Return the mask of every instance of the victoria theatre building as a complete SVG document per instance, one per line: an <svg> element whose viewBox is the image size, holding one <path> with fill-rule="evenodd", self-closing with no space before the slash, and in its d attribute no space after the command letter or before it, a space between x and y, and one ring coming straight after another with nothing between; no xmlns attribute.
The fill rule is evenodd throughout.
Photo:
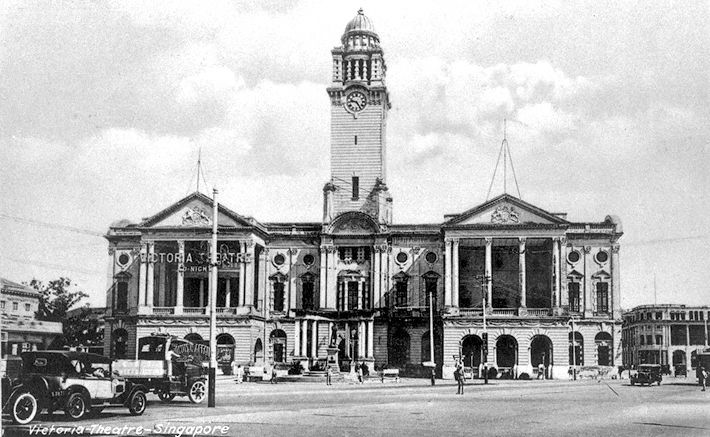
<svg viewBox="0 0 710 437"><path fill-rule="evenodd" d="M393 201L386 183L386 130L389 104L384 53L370 20L360 11L347 25L339 46L332 50L332 81L327 91L331 104L331 179L323 188L323 220L309 223L263 223L220 204L218 214L217 348L220 362L287 364L299 361L309 369L323 364L329 346L337 347L341 370L354 361L400 369L402 374L424 374L422 363L430 360L430 310L433 314L434 356L438 373L451 379L457 358L477 371L487 346L488 363L497 369L499 376L527 373L532 376L542 364L547 378L567 378L570 366L621 366L621 326L618 241L622 234L621 222L611 215L598 222L569 222L564 213L552 213L506 194L432 224L392 224ZM138 338L160 331L198 341L209 339L209 250L213 215L211 198L197 192L137 223L122 220L112 224L108 232L109 253L105 353L115 357L135 357Z"/></svg>

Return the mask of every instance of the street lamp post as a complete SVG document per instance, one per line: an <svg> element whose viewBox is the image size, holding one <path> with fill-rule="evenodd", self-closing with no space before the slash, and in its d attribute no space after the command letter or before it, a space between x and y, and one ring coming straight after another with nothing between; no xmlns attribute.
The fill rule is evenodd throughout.
<svg viewBox="0 0 710 437"><path fill-rule="evenodd" d="M576 338L574 324L574 318L570 318L572 332L571 333L572 359L573 380L577 380L576 369Z"/></svg>
<svg viewBox="0 0 710 437"><path fill-rule="evenodd" d="M217 197L218 191L215 187L213 190L213 219L210 264L210 293L209 297L210 325L209 333L210 339L210 359L208 381L208 407L215 408L215 397L216 375L217 360L216 329L216 305L218 276L217 249L218 215L218 204Z"/></svg>
<svg viewBox="0 0 710 437"><path fill-rule="evenodd" d="M488 384L488 344L487 321L487 290L491 277L486 275L480 275L476 277L480 280L482 295L482 310L483 344L483 362L484 384Z"/></svg>
<svg viewBox="0 0 710 437"><path fill-rule="evenodd" d="M434 386L435 384L435 369L434 346L434 333L433 314L434 310L433 303L433 295L434 291L430 290L429 295L429 310L430 334L429 338L430 342L430 361L432 365L431 370L431 385Z"/></svg>

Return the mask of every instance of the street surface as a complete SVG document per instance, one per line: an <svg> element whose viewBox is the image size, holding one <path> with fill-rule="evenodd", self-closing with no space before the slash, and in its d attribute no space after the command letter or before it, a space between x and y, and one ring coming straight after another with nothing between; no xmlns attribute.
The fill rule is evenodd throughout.
<svg viewBox="0 0 710 437"><path fill-rule="evenodd" d="M185 398L176 398L171 404L163 404L151 393L147 412L141 417L132 417L123 409L103 412L98 418L72 422L61 413L37 418L32 425L41 425L34 432L55 425L54 436L58 427L83 426L85 435L91 425L102 425L105 436L109 427L139 426L159 432L152 435L177 435L182 427L229 426L226 435L213 430L211 435L247 436L256 435L279 435L362 436L385 435L421 436L441 435L499 436L710 436L710 391L702 392L692 378L666 378L661 386L631 386L627 380L577 381L491 381L488 386L478 379L467 385L465 396L457 395L454 381L438 381L435 387L430 387L428 380L404 379L397 383L369 381L362 385L343 383L331 385L308 383L246 383L238 385L229 377L219 376L217 388L217 408L211 409L204 404L193 405ZM3 420L4 436L28 435L30 427L14 428ZM195 428L182 428L182 435L191 435Z"/></svg>

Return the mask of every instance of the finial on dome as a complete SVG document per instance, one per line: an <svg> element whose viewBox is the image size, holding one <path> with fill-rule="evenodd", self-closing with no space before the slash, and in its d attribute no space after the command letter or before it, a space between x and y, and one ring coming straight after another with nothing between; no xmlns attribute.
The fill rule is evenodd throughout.
<svg viewBox="0 0 710 437"><path fill-rule="evenodd" d="M362 7L360 9L359 7L358 14L360 15L364 15L364 11Z"/></svg>

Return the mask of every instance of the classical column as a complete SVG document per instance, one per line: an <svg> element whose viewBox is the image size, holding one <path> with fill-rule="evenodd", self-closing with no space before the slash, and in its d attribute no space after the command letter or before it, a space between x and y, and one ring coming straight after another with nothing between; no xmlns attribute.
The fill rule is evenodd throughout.
<svg viewBox="0 0 710 437"><path fill-rule="evenodd" d="M145 244L141 244L140 256L139 277L139 287L138 306L142 306L146 304L145 299L146 286L147 266L148 258L147 247Z"/></svg>
<svg viewBox="0 0 710 437"><path fill-rule="evenodd" d="M297 287L293 283L295 279L293 272L293 255L297 253L296 249L289 248L287 252L289 256L288 284L288 299L286 309L287 313L292 308L296 308L296 291Z"/></svg>
<svg viewBox="0 0 710 437"><path fill-rule="evenodd" d="M492 308L492 291L493 287L492 274L492 246L493 238L485 238L485 272L487 287L487 308Z"/></svg>
<svg viewBox="0 0 710 437"><path fill-rule="evenodd" d="M204 278L200 278L199 283L199 307L205 307L205 303L206 303L204 299L205 295L205 289L204 284L205 286L205 280Z"/></svg>
<svg viewBox="0 0 710 437"><path fill-rule="evenodd" d="M366 344L365 327L365 321L358 321L358 358L361 359L365 357Z"/></svg>
<svg viewBox="0 0 710 437"><path fill-rule="evenodd" d="M560 299L560 252L560 238L556 236L553 240L553 307L559 307Z"/></svg>
<svg viewBox="0 0 710 437"><path fill-rule="evenodd" d="M592 293L592 288L591 277L593 272L588 269L588 258L591 251L591 246L584 246L582 250L583 254L583 265L584 271L583 273L584 277L582 282L583 288L584 297L583 308L584 316L588 317L592 316L593 312L591 293Z"/></svg>
<svg viewBox="0 0 710 437"><path fill-rule="evenodd" d="M357 309L363 309L363 292L364 282L363 278L359 278L357 282L358 286L358 292Z"/></svg>
<svg viewBox="0 0 710 437"><path fill-rule="evenodd" d="M238 287L239 291L238 304L240 306L246 305L245 298L245 290L246 264L244 260L244 257L246 253L246 243L242 241L243 242L239 242L240 250L241 255L239 265L239 282Z"/></svg>
<svg viewBox="0 0 710 437"><path fill-rule="evenodd" d="M327 336L328 340L328 346L335 344L337 347L337 338L335 339L332 338L332 334L334 323L332 322L328 322L328 332Z"/></svg>
<svg viewBox="0 0 710 437"><path fill-rule="evenodd" d="M166 301L166 266L165 262L160 262L158 265L158 274L159 278L158 283L158 306L164 307L167 306Z"/></svg>
<svg viewBox="0 0 710 437"><path fill-rule="evenodd" d="M620 247L618 243L611 246L611 295L610 297L611 301L612 315L614 319L621 317L620 281L619 254ZM707 332L706 334L706 340L707 338Z"/></svg>
<svg viewBox="0 0 710 437"><path fill-rule="evenodd" d="M519 286L521 295L520 306L524 308L527 306L526 301L526 258L525 254L526 250L526 237L519 237Z"/></svg>
<svg viewBox="0 0 710 437"><path fill-rule="evenodd" d="M320 264L319 289L319 309L323 309L327 307L326 293L327 275L327 251L325 246L320 246L320 256L319 260Z"/></svg>
<svg viewBox="0 0 710 437"><path fill-rule="evenodd" d="M380 307L381 296L380 277L380 254L379 245L374 245L372 249L373 259L373 267L371 277L372 277L371 282L372 283L371 290L372 295L371 298L371 304L372 308L376 308Z"/></svg>
<svg viewBox="0 0 710 437"><path fill-rule="evenodd" d="M344 311L348 311L350 310L349 305L349 282L351 281L346 281L344 280L340 282L342 289L342 307ZM345 277L342 279L346 279Z"/></svg>
<svg viewBox="0 0 710 437"><path fill-rule="evenodd" d="M328 254L327 257L328 264L327 267L327 287L326 292L328 305L326 306L329 308L335 308L335 299L338 297L332 295L336 294L337 278L337 271L336 258L337 248L333 246L329 246L327 249Z"/></svg>
<svg viewBox="0 0 710 437"><path fill-rule="evenodd" d="M148 245L148 257L147 270L146 281L147 279L146 288L146 305L153 306L154 302L154 268L155 264L154 260L155 254L155 244L151 241Z"/></svg>
<svg viewBox="0 0 710 437"><path fill-rule="evenodd" d="M452 257L451 276L452 286L451 292L452 306L457 307L459 306L459 239L457 238L453 240L452 249Z"/></svg>
<svg viewBox="0 0 710 437"><path fill-rule="evenodd" d="M229 277L225 278L225 288L226 286L225 295L225 304L224 306L228 308L230 307L231 299L231 293L230 282L231 282Z"/></svg>
<svg viewBox="0 0 710 437"><path fill-rule="evenodd" d="M255 252L255 244L252 240L245 243L246 247L246 255L250 261L245 263L245 267L244 302L244 306L254 306L254 293L255 289L254 278L256 260L254 256Z"/></svg>
<svg viewBox="0 0 710 437"><path fill-rule="evenodd" d="M452 307L452 282L451 284L452 274L451 270L452 268L452 240L449 238L445 238L445 276L444 280L445 294L445 307Z"/></svg>
<svg viewBox="0 0 710 437"><path fill-rule="evenodd" d="M311 323L312 327L312 331L311 338L312 342L311 347L311 357L313 358L317 358L318 340L318 323L315 319Z"/></svg>
<svg viewBox="0 0 710 437"><path fill-rule="evenodd" d="M301 334L301 351L303 356L307 356L307 348L308 332L307 327L308 329L308 320L305 319L301 321L302 336Z"/></svg>
<svg viewBox="0 0 710 437"><path fill-rule="evenodd" d="M344 335L345 341L345 345L346 355L352 358L350 355L350 326L348 322L345 322L345 337Z"/></svg>
<svg viewBox="0 0 710 437"><path fill-rule="evenodd" d="M176 300L175 313L178 314L182 313L182 310L184 302L184 273L185 247L184 240L178 240L178 258L177 281Z"/></svg>
<svg viewBox="0 0 710 437"><path fill-rule="evenodd" d="M297 357L301 355L300 344L300 334L301 326L300 321L296 319L294 322L294 357Z"/></svg>
<svg viewBox="0 0 710 437"><path fill-rule="evenodd" d="M374 358L374 320L370 320L366 323L368 324L367 329L367 357Z"/></svg>

